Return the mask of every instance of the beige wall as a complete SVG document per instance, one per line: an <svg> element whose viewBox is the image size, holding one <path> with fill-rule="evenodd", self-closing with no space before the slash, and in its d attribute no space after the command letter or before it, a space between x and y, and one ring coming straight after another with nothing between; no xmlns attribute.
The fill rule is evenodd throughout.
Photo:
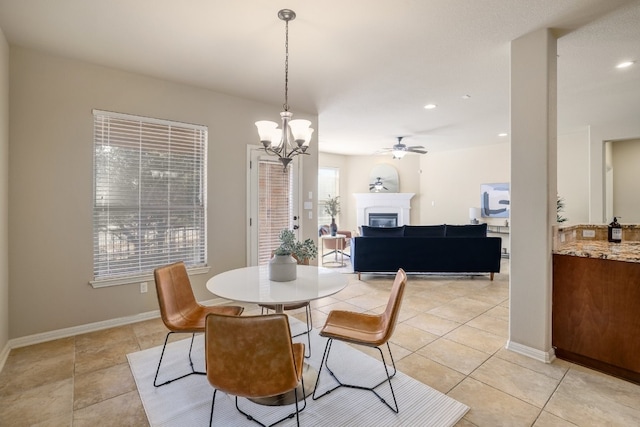
<svg viewBox="0 0 640 427"><path fill-rule="evenodd" d="M208 196L209 263L212 273L191 277L197 299L212 299L204 286L210 275L246 264L246 145L258 142L254 122L260 119L279 117L279 108L206 90L12 47L10 59L11 86L10 91L10 215L9 248L10 290L9 337L13 338L142 313L158 309L152 281L147 294L140 294L138 283L94 290L88 283L92 276L92 114L93 108L207 125L209 129ZM313 138L310 156L304 156L302 194L317 193L317 137ZM302 223L304 237L317 236L315 221L305 219ZM296 118L307 118L317 124L317 117L296 113Z"/></svg>
<svg viewBox="0 0 640 427"><path fill-rule="evenodd" d="M8 182L9 174L8 170L9 164L8 160L9 154L9 47L1 28L0 30L0 370L3 363L3 350L6 346L9 338L9 277L8 256Z"/></svg>
<svg viewBox="0 0 640 427"><path fill-rule="evenodd" d="M563 216L568 219L565 225L589 223L589 136L586 130L562 135L558 135L557 152L558 161L557 170L557 179L558 195L564 199L565 205Z"/></svg>
<svg viewBox="0 0 640 427"><path fill-rule="evenodd" d="M320 153L319 160L319 167L336 167L340 169L341 214L337 223L340 230L349 230L353 233L357 232L356 209L356 201L353 193L369 193L370 172L376 164L388 164L397 170L399 178L399 192L416 194L411 200L411 209L410 216L412 224L418 224L420 220L420 205L421 201L420 188L420 155L410 154L399 160L392 160L391 154L384 156L380 155L360 156L348 156Z"/></svg>
<svg viewBox="0 0 640 427"><path fill-rule="evenodd" d="M378 156L346 156L324 153L319 154L319 166L338 167L341 171L340 193L349 196L356 192L368 192L368 173L375 163L389 163L399 171L401 191L417 193L412 202L412 224L428 224L449 223L464 224L469 222L468 212L470 207L480 207L480 184L510 181L510 142L454 151L431 152L423 156L408 156L400 162ZM566 205L564 214L571 223L588 223L589 209L589 165L588 161L589 139L587 130L558 136L558 193L565 198ZM342 212L338 224L355 230L355 198L342 196ZM499 223L499 219L487 221Z"/></svg>
<svg viewBox="0 0 640 427"><path fill-rule="evenodd" d="M421 223L426 224L465 224L469 223L469 207L480 207L481 196L480 187L482 183L497 183L510 181L510 143L505 143L490 145L468 149L429 153L421 159L422 174L421 179Z"/></svg>

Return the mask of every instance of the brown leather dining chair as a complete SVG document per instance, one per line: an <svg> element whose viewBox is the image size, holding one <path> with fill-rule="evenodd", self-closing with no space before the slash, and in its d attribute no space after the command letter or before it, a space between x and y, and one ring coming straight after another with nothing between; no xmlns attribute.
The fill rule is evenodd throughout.
<svg viewBox="0 0 640 427"><path fill-rule="evenodd" d="M334 310L330 312L324 326L320 332L320 336L328 338L313 393L313 399L316 400L340 387L372 391L377 397L395 413L399 411L391 380L397 372L391 349L388 342L392 335L396 325L407 280L405 270L399 269L396 275L385 311L378 315L338 310ZM341 382L329 367L329 357L332 345L334 340L342 341L352 344L367 346L378 350L386 373L386 378L373 387L366 387L359 385L349 384ZM323 368L327 369L338 385L320 395L316 396ZM394 402L394 407L376 392L376 388L385 383L388 382ZM390 376L383 353L379 346L387 345L393 368L393 372Z"/></svg>
<svg viewBox="0 0 640 427"><path fill-rule="evenodd" d="M285 314L276 314L238 317L214 314L209 314L206 319L205 346L207 380L214 389L209 424L212 424L217 390L235 397L236 409L250 420L254 421L263 426L265 425L239 407L239 397L250 399L276 397L292 391L294 395L295 411L274 422L271 426L294 416L299 427L299 414L306 406L303 376L304 344L292 342L288 319ZM300 392L305 405L299 409L298 397Z"/></svg>
<svg viewBox="0 0 640 427"><path fill-rule="evenodd" d="M311 308L310 304L307 300L306 302L297 303L293 304L285 304L283 308L284 311L291 311L300 309L305 308L306 324L306 328L300 332L291 337L294 338L303 335L307 334L308 350L308 354L305 354L305 358L309 358L311 355L311 339L310 334L313 329L313 322L311 312ZM262 314L268 314L269 311L275 311L276 309L275 305L260 304Z"/></svg>
<svg viewBox="0 0 640 427"><path fill-rule="evenodd" d="M172 264L154 269L154 276L161 317L165 325L169 330L166 336L154 379L154 386L159 387L193 374L203 375L207 373L195 370L191 356L195 333L205 333L205 321L207 314L214 313L238 316L243 312L243 307L237 306L205 306L198 303L195 298L184 262L177 262ZM157 383L161 365L169 338L173 333L188 333L192 334L188 357L191 368L191 372L165 381L160 384Z"/></svg>

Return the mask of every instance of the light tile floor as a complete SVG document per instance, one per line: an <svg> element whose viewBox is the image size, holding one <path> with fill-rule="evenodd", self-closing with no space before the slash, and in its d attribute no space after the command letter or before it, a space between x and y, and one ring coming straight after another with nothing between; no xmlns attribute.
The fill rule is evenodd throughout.
<svg viewBox="0 0 640 427"><path fill-rule="evenodd" d="M504 349L508 328L508 260L504 260L503 270L492 283L487 277L431 276L410 276L398 326L391 340L394 356L401 371L470 406L470 410L457 426L640 426L640 386L560 360L544 364ZM160 320L156 319L12 350L0 377L0 426L143 426L148 425L125 355L130 352L162 344L166 331ZM387 302L392 276L363 275L361 282L352 274L348 287L337 295L313 303L313 319L316 328L322 324L331 309L380 312ZM246 305L245 314L259 314L259 309L253 305ZM292 314L303 320L301 312Z"/></svg>

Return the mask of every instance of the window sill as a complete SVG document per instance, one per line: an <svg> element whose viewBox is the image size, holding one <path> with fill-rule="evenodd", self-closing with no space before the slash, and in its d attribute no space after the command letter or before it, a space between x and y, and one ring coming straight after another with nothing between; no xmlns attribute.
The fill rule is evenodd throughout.
<svg viewBox="0 0 640 427"><path fill-rule="evenodd" d="M99 288L133 284L137 284L141 282L149 281L153 281L154 277L152 273L150 274L133 276L119 277L121 278L106 279L89 281L89 284L94 288ZM205 266L201 267L189 268L187 270L190 275L196 275L209 273L211 267Z"/></svg>

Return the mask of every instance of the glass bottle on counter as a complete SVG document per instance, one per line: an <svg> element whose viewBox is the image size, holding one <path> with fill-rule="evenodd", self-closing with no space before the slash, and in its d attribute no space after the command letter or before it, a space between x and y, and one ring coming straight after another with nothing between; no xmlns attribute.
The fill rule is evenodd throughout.
<svg viewBox="0 0 640 427"><path fill-rule="evenodd" d="M614 217L612 222L609 224L608 229L608 241L611 242L616 243L620 243L622 240L622 226L618 223L617 218L618 217Z"/></svg>

